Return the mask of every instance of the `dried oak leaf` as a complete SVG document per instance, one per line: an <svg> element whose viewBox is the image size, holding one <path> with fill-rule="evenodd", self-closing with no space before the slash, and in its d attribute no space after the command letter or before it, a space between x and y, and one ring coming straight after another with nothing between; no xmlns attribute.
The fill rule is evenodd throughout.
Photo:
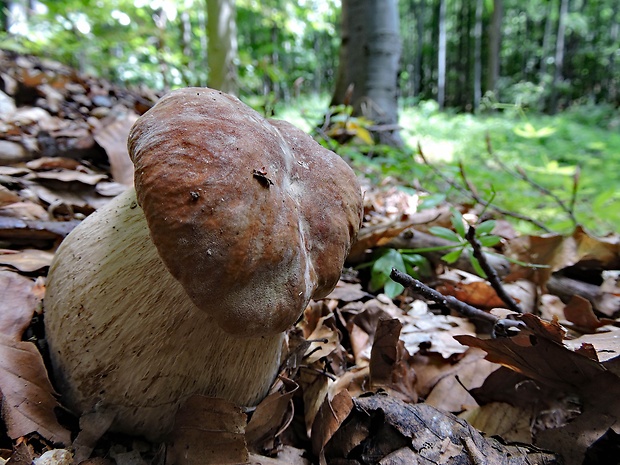
<svg viewBox="0 0 620 465"><path fill-rule="evenodd" d="M20 340L23 333L29 325L39 300L33 292L35 283L19 274L8 271L0 271L0 293L3 297L0 301L0 390L2 394L2 417L6 425L9 437L13 439L35 432L55 443L70 444L70 433L58 423L54 411L58 403L41 356L33 343Z"/></svg>

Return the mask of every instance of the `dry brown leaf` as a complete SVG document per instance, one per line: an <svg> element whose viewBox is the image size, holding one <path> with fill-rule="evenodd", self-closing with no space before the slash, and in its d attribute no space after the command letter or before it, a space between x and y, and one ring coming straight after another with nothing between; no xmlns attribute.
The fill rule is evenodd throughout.
<svg viewBox="0 0 620 465"><path fill-rule="evenodd" d="M71 158L61 157L42 157L31 161L25 164L29 169L37 171L40 170L80 170L84 172L90 171L77 160Z"/></svg>
<svg viewBox="0 0 620 465"><path fill-rule="evenodd" d="M612 372L606 371L593 378L587 386L582 386L581 391L583 402L582 414L563 427L552 429L548 429L537 434L536 441L539 446L561 451L565 461L565 465L581 465L588 450L594 443L602 438L611 431L616 437L620 432L620 426L618 422L620 415L620 378ZM616 453L617 449L612 446L607 455Z"/></svg>
<svg viewBox="0 0 620 465"><path fill-rule="evenodd" d="M443 411L455 413L474 408L478 406L474 398L470 395L469 391L482 385L485 379L493 372L498 369L497 365L484 359L485 354L483 350L469 348L469 355L461 359L447 371L444 372L444 376L437 381L425 400L429 404ZM423 370L424 366L419 369Z"/></svg>
<svg viewBox="0 0 620 465"><path fill-rule="evenodd" d="M324 450L325 446L347 417L353 408L353 400L348 391L344 390L336 395L332 400L326 399L319 411L315 419L312 429L311 439L313 452L319 459L321 465L326 465Z"/></svg>
<svg viewBox="0 0 620 465"><path fill-rule="evenodd" d="M506 304L498 297L495 291L488 281L466 272L458 270L451 270L439 276L442 283L436 290L443 294L453 296L459 300L478 308L488 309L498 307L502 307Z"/></svg>
<svg viewBox="0 0 620 465"><path fill-rule="evenodd" d="M564 314L567 320L574 324L578 329L585 332L592 333L603 326L615 323L614 320L606 318L599 319L594 313L591 303L586 299L577 295L574 295L564 308Z"/></svg>
<svg viewBox="0 0 620 465"><path fill-rule="evenodd" d="M302 390L304 410L304 418L306 429L306 433L310 438L312 425L317 414L321 406L324 402L329 392L329 378L323 373L317 369L308 367L302 367L299 372L299 383Z"/></svg>
<svg viewBox="0 0 620 465"><path fill-rule="evenodd" d="M517 270L516 275L530 278L538 284L544 285L552 273L567 267L578 265L583 268L620 269L620 240L616 238L596 238L587 233L582 227L578 226L571 236L550 235L522 237L510 242L508 247L517 258L527 263L532 263L549 266L548 268L536 269L528 268Z"/></svg>
<svg viewBox="0 0 620 465"><path fill-rule="evenodd" d="M525 314L520 317L528 327L521 329L519 334L513 337L484 340L469 336L454 336L457 340L463 344L473 347L479 347L487 352L487 360L500 364L548 385L563 389L574 389L586 384L591 379L606 370L599 363L585 356L575 352L562 345L563 331L558 323L547 323L530 314Z"/></svg>
<svg viewBox="0 0 620 465"><path fill-rule="evenodd" d="M29 324L38 304L38 299L33 293L34 284L31 280L9 271L0 271L0 292L3 297L0 301L0 390L2 394L2 415L10 437L14 439L35 432L53 442L67 445L70 440L69 432L59 424L53 410L59 406L41 356L33 343L21 341L22 335Z"/></svg>
<svg viewBox="0 0 620 465"><path fill-rule="evenodd" d="M329 355L337 349L340 345L340 336L335 327L333 314L320 318L314 330L307 337L307 341L312 341L308 347L303 360L306 364L310 365L320 359Z"/></svg>
<svg viewBox="0 0 620 465"><path fill-rule="evenodd" d="M94 186L98 183L108 178L108 176L104 174L87 173L82 171L63 169L50 171L44 171L33 173L25 178L32 180L41 180L50 181L48 180L59 181L65 183L72 183L77 182L91 186Z"/></svg>
<svg viewBox="0 0 620 465"><path fill-rule="evenodd" d="M355 283L348 283L340 280L334 289L325 299L331 299L338 300L344 302L349 302L358 301L367 298L372 297L372 295L363 290L361 284Z"/></svg>
<svg viewBox="0 0 620 465"><path fill-rule="evenodd" d="M22 272L31 273L50 266L54 254L46 251L35 249L26 249L18 251L7 249L0 249L0 264L11 266Z"/></svg>
<svg viewBox="0 0 620 465"><path fill-rule="evenodd" d="M175 425L168 444L166 454L166 463L173 463L177 465L239 464L247 462L249 456L244 437L246 418L239 407L226 400L193 395L181 407L175 417Z"/></svg>
<svg viewBox="0 0 620 465"><path fill-rule="evenodd" d="M22 202L22 201L13 203L0 208L0 216L6 217L10 217L22 220L46 220L49 216L47 210L40 205L27 200Z"/></svg>
<svg viewBox="0 0 620 465"><path fill-rule="evenodd" d="M474 427L489 436L498 436L507 441L528 444L532 443L532 434L531 430L532 416L531 412L515 406L505 403L494 402L469 410L458 416L467 421Z"/></svg>
<svg viewBox="0 0 620 465"><path fill-rule="evenodd" d="M277 389L260 402L253 414L251 419L245 429L245 436L249 450L257 452L266 449L271 449L274 445L274 441L282 429L285 422L292 412L291 403L293 396L299 387L297 383L285 378L281 378L276 385ZM267 441L271 443L267 448L266 446Z"/></svg>
<svg viewBox="0 0 620 465"><path fill-rule="evenodd" d="M10 190L4 186L0 184L0 207L3 207L19 201L21 200L20 196Z"/></svg>
<svg viewBox="0 0 620 465"><path fill-rule="evenodd" d="M585 344L589 344L593 346L596 351L597 359L601 362L603 366L609 369L606 362L618 358L620 355L620 329L615 327L609 327L609 330L605 332L593 334L586 334L579 337L578 338L565 341L565 344L571 349L576 350ZM616 374L620 375L620 371Z"/></svg>
<svg viewBox="0 0 620 465"><path fill-rule="evenodd" d="M110 165L112 176L114 180L126 186L133 186L133 164L130 160L126 145L129 132L133 124L139 116L133 112L117 112L103 120L101 127L95 130L93 135L96 141L107 153Z"/></svg>

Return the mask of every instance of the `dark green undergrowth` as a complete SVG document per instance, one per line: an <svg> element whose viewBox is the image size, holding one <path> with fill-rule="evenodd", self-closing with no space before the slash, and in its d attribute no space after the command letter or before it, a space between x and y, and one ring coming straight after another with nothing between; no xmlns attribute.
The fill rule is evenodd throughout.
<svg viewBox="0 0 620 465"><path fill-rule="evenodd" d="M565 233L571 231L577 222L598 235L620 231L620 116L617 109L604 106L585 106L569 109L555 116L535 114L510 106L479 115L440 112L435 102L422 102L415 106L401 109L401 125L406 147L401 150L385 147L359 145L354 142L343 145L330 141L324 143L350 160L354 167L379 184L388 177L403 188L419 186L430 193L427 205L437 202L474 203L471 193L473 189L480 200L489 201L501 208L533 219L555 232ZM296 108L276 109L276 115L311 131L326 107L326 100L314 98L305 101ZM540 233L541 229L528 221L508 217L522 233ZM425 163L417 148L424 154Z"/></svg>

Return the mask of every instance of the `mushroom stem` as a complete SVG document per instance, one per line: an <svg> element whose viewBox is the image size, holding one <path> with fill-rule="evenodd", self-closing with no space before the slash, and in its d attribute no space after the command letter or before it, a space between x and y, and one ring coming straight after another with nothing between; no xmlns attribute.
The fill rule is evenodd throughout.
<svg viewBox="0 0 620 465"><path fill-rule="evenodd" d="M45 300L47 337L55 376L64 404L76 413L81 414L104 408L116 415L112 428L117 431L142 435L153 440L161 439L172 427L175 412L185 399L195 393L225 398L240 405L254 405L264 397L277 373L284 334L254 338L239 338L224 332L210 315L196 307L180 284L165 267L151 239L144 215L136 200L135 191L130 189L90 216L66 238L59 248L50 271Z"/></svg>

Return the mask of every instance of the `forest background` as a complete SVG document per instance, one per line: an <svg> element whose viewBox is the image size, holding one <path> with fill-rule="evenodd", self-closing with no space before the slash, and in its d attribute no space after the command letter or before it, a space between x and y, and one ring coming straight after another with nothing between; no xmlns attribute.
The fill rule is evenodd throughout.
<svg viewBox="0 0 620 465"><path fill-rule="evenodd" d="M334 0L267 1L245 0L106 0L3 1L1 47L48 57L119 84L152 89L159 92L188 85L209 86L220 68L212 64L223 49L233 52L224 78L241 99L269 115L289 119L319 137L377 183L388 181L405 189L422 186L429 192L423 207L446 201L476 198L526 217L513 219L520 231L540 231L541 224L550 231L569 232L578 222L601 234L617 231L620 224L620 195L616 189L620 160L620 115L620 7L616 1L555 0L524 2L513 0L400 0L397 4L399 40L391 44L400 54L397 80L400 117L404 147L379 146L365 136L374 122L329 104L335 90L341 40L341 2ZM353 138L347 143L322 126L327 115ZM235 26L216 36L212 34L223 23Z"/></svg>

